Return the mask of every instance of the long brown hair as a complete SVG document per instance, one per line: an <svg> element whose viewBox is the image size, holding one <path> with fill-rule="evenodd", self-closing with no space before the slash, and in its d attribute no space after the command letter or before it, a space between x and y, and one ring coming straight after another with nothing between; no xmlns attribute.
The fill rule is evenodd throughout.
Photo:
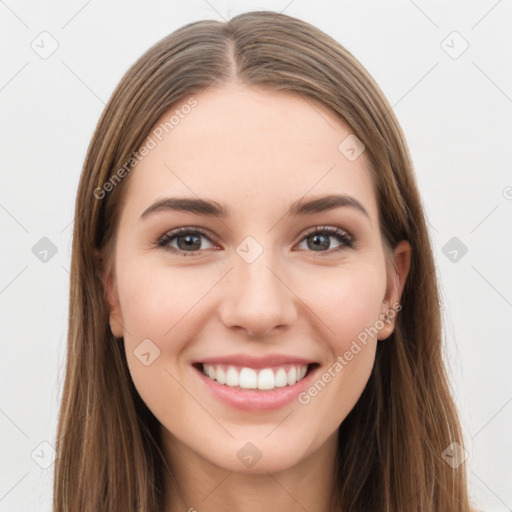
<svg viewBox="0 0 512 512"><path fill-rule="evenodd" d="M400 127L387 100L365 69L344 47L318 29L298 19L274 12L249 12L225 22L201 21L186 25L151 47L125 74L105 108L89 146L77 193L72 252L68 344L65 378L56 444L59 455L55 465L54 512L160 512L164 505L164 476L169 469L162 453L158 422L137 393L130 376L122 341L111 334L103 277L110 269L123 193L133 171L126 167L161 116L174 106L210 86L236 79L243 84L299 94L322 103L344 120L365 146L378 199L380 227L386 244L393 249L403 239L412 245L412 260L393 334L378 345L374 369L362 396L340 427L333 509L355 512L469 512L464 463L453 469L441 456L452 442L463 444L460 425L449 388L443 360L439 295L433 254L409 153Z"/></svg>

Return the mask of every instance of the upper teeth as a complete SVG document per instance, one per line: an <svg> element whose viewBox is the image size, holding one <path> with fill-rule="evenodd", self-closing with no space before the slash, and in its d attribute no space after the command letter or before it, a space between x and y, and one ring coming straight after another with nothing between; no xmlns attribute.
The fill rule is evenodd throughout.
<svg viewBox="0 0 512 512"><path fill-rule="evenodd" d="M246 389L251 389L270 390L276 387L283 387L288 385L292 385L301 380L306 374L308 365L286 365L279 367L256 370L251 368L220 365L213 365L203 364L203 373L211 379L216 381L221 384L231 387L238 387Z"/></svg>

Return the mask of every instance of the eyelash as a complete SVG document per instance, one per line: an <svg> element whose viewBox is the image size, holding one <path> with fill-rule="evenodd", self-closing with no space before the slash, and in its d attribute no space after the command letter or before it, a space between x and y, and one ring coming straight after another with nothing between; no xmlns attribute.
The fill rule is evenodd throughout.
<svg viewBox="0 0 512 512"><path fill-rule="evenodd" d="M331 254L338 251L354 248L355 244L355 238L346 231L332 226L316 226L304 234L299 243L310 236L318 234L326 234L330 236L336 236L341 243L338 247L324 251L318 251L319 254ZM170 251L175 254L186 256L197 256L201 251L184 251L167 245L175 238L189 234L198 234L203 236L213 243L208 233L200 228L185 227L187 228L178 228L166 233L158 239L156 245L161 248ZM318 252L316 251L308 251L311 252Z"/></svg>

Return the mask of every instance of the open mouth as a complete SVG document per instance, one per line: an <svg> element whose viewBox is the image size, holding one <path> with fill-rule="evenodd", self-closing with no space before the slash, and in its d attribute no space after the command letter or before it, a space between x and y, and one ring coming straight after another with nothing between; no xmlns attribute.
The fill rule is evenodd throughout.
<svg viewBox="0 0 512 512"><path fill-rule="evenodd" d="M243 390L270 390L292 386L299 382L317 368L320 365L316 363L304 364L286 364L265 368L254 369L254 368L223 364L214 364L194 363L193 366L204 375L217 383L231 388Z"/></svg>

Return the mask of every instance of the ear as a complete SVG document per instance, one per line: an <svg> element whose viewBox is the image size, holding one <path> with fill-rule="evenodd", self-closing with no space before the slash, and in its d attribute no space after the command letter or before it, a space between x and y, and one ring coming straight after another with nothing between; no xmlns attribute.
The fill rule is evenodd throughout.
<svg viewBox="0 0 512 512"><path fill-rule="evenodd" d="M392 264L387 263L387 284L386 293L381 310L381 317L385 325L379 331L377 336L379 340L383 340L389 337L395 328L396 319L399 309L400 301L410 267L411 257L411 246L406 240L402 240L396 247L394 251Z"/></svg>
<svg viewBox="0 0 512 512"><path fill-rule="evenodd" d="M111 330L114 337L119 338L123 337L124 331L124 326L115 276L115 273L112 265L107 268L99 252L97 250L95 255L98 262L98 267L100 270L100 274L103 287L104 295L109 312L109 321Z"/></svg>

